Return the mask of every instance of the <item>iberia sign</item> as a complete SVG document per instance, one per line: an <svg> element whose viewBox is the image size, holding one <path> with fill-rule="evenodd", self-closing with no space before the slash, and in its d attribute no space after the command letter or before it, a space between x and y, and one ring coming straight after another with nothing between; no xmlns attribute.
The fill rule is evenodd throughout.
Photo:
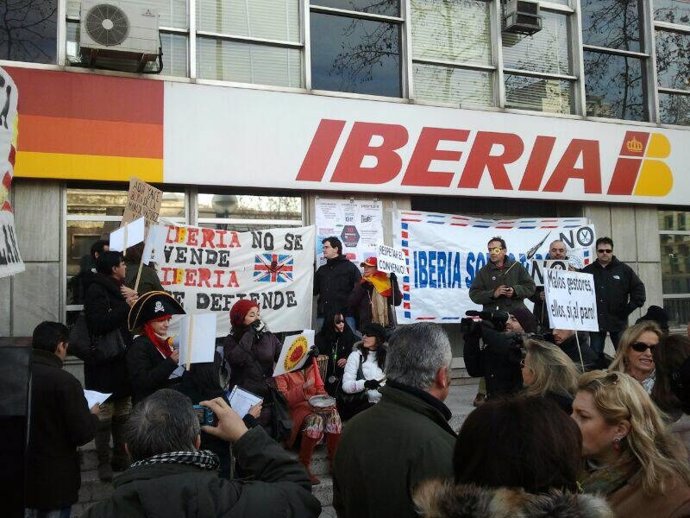
<svg viewBox="0 0 690 518"><path fill-rule="evenodd" d="M288 93L174 84L165 91L165 181L184 183L189 171L195 171L194 182L217 184L220 178L233 185L319 190L620 202L624 203L685 204L690 195L690 183L681 181L690 166L690 131L608 122L598 122L545 116L473 111L366 100L357 100ZM169 146L169 134L176 134Z"/></svg>

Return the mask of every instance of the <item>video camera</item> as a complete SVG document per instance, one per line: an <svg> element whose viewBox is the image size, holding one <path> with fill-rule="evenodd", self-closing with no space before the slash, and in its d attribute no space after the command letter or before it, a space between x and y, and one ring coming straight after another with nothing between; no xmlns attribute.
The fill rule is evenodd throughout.
<svg viewBox="0 0 690 518"><path fill-rule="evenodd" d="M470 310L466 311L466 318L461 319L460 326L461 332L464 334L481 334L481 322L470 317L478 317L483 321L491 323L494 329L500 332L505 330L505 325L509 317L508 313L504 311L483 311Z"/></svg>

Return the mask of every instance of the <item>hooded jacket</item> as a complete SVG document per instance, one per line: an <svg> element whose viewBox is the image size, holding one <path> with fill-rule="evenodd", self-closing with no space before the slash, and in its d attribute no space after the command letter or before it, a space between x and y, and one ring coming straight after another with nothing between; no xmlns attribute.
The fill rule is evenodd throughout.
<svg viewBox="0 0 690 518"><path fill-rule="evenodd" d="M436 480L423 483L415 493L414 500L422 517L427 518L530 518L549 517L570 518L614 518L613 512L602 497L585 494L575 494L554 490L548 493L536 495L517 488L483 488L473 485L456 485L450 481L443 482Z"/></svg>

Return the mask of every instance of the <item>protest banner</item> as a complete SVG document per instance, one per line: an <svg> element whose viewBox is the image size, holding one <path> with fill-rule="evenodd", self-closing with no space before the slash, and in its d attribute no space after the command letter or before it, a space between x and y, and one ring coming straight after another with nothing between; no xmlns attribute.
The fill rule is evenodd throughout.
<svg viewBox="0 0 690 518"><path fill-rule="evenodd" d="M398 249L379 243L377 246L376 254L377 260L377 270L387 273L393 273L397 276L404 276L407 272L407 267L404 253L402 249Z"/></svg>
<svg viewBox="0 0 690 518"><path fill-rule="evenodd" d="M532 277L537 287L544 286L544 279L547 269L560 269L565 270L569 269L568 260L532 260Z"/></svg>
<svg viewBox="0 0 690 518"><path fill-rule="evenodd" d="M253 300L260 306L261 316L272 332L292 331L310 327L311 317L315 230L313 226L293 228L279 228L244 232L188 226L168 225L157 255L158 271L162 286L180 302L188 314L210 311L218 313L216 336L225 336L230 332L229 311L237 299L248 298Z"/></svg>
<svg viewBox="0 0 690 518"><path fill-rule="evenodd" d="M0 278L17 274L25 270L25 266L21 258L10 199L10 189L14 173L17 139L17 109L18 93L16 85L12 78L4 69L0 68L0 106L4 107L0 116Z"/></svg>
<svg viewBox="0 0 690 518"><path fill-rule="evenodd" d="M382 202L378 200L330 199L318 197L315 203L315 220L317 237L315 243L316 256L318 260L318 266L326 263L322 253L322 240L331 236L338 237L343 244L342 252L349 260L358 264L367 257L375 254L377 244L383 240L382 212Z"/></svg>
<svg viewBox="0 0 690 518"><path fill-rule="evenodd" d="M417 211L395 211L394 216L395 243L405 254L409 273L402 277L403 304L396 309L399 323L426 321L445 323L458 323L465 315L465 311L481 309L469 299L469 289L478 271L490 261L486 243L493 237L499 236L506 240L509 257L518 261L531 273L533 260L544 260L547 256L549 245L555 239L563 240L568 248L568 257L576 257L584 265L589 264L594 256L595 230L586 218L567 218L495 220Z"/></svg>
<svg viewBox="0 0 690 518"><path fill-rule="evenodd" d="M146 228L153 224L158 222L162 200L163 192L156 188L137 178L131 177L129 185L128 196L125 208L121 222L121 227L140 217L145 218Z"/></svg>
<svg viewBox="0 0 690 518"><path fill-rule="evenodd" d="M305 363L309 357L308 352L314 344L314 338L315 334L313 330L305 329L301 333L285 337L284 343L273 373L273 377L300 369Z"/></svg>
<svg viewBox="0 0 690 518"><path fill-rule="evenodd" d="M544 290L549 319L553 328L570 330L599 332L595 288L593 276L589 274L558 269L551 269L546 272Z"/></svg>

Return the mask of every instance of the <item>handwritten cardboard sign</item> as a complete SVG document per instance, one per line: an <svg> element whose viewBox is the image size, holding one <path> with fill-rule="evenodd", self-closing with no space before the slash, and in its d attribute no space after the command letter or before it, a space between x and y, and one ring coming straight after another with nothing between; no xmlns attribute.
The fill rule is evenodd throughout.
<svg viewBox="0 0 690 518"><path fill-rule="evenodd" d="M121 226L131 222L140 217L145 217L146 228L158 222L159 215L162 202L163 192L156 188L137 178L131 177L130 181L127 201L121 223Z"/></svg>

